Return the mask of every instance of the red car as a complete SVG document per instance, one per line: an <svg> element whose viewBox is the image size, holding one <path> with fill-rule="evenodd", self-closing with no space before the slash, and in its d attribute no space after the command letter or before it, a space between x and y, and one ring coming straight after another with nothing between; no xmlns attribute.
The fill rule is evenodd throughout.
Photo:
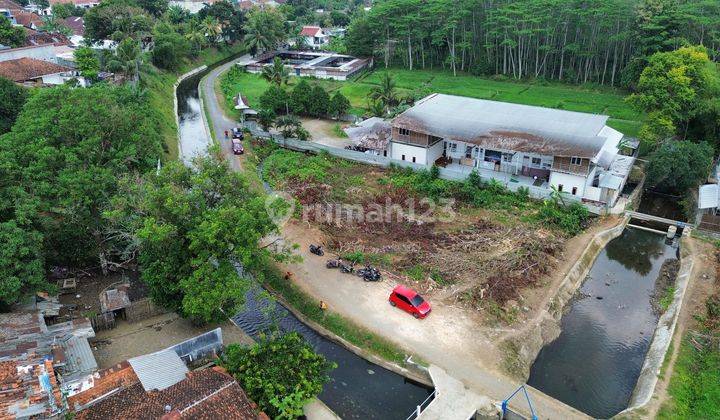
<svg viewBox="0 0 720 420"><path fill-rule="evenodd" d="M235 155L239 155L244 153L244 149L242 145L241 140L237 138L233 138L231 142L232 142L232 151Z"/></svg>
<svg viewBox="0 0 720 420"><path fill-rule="evenodd" d="M397 285L393 290L389 298L390 304L399 308L411 314L416 318L423 319L432 311L430 305L418 293L411 289L401 285Z"/></svg>

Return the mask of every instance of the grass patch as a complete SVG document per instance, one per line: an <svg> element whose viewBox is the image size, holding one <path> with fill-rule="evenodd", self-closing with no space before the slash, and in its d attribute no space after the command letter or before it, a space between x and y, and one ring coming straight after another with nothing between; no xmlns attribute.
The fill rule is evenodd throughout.
<svg viewBox="0 0 720 420"><path fill-rule="evenodd" d="M340 138L347 138L348 136L343 130L340 123L335 123L332 127L332 133L336 136Z"/></svg>
<svg viewBox="0 0 720 420"><path fill-rule="evenodd" d="M657 415L656 419L715 419L720 418L720 346L720 295L716 294L708 298L705 305L706 309L705 315L695 315L698 325L695 331L688 331L682 339L668 388L669 399L663 405Z"/></svg>
<svg viewBox="0 0 720 420"><path fill-rule="evenodd" d="M292 307L296 309L309 319L321 325L351 343L369 351L376 355L394 363L403 364L406 356L405 352L394 344L336 313L321 310L318 302L289 280L285 280L282 274L276 266L269 264L260 272L264 284L280 294Z"/></svg>
<svg viewBox="0 0 720 420"><path fill-rule="evenodd" d="M392 258L390 254L372 253L365 253L361 251L352 251L340 255L341 259L357 264L364 265L372 265L384 267L390 267L392 264Z"/></svg>
<svg viewBox="0 0 720 420"><path fill-rule="evenodd" d="M658 303L663 312L667 311L674 298L674 294L676 290L675 286L671 286L666 289Z"/></svg>
<svg viewBox="0 0 720 420"><path fill-rule="evenodd" d="M626 91L589 85L579 86L557 83L518 81L499 81L461 74L455 77L452 73L439 70L419 70L389 69L395 80L399 96L422 95L433 92L530 105L547 107L572 111L610 115L609 125L630 136L635 136L644 117L625 102ZM341 91L351 102L351 113L358 115L363 114L368 105L368 96L373 87L379 84L385 70L377 70L355 80L344 82L307 78L311 84L320 84L330 92ZM258 75L238 71L225 75L222 82L223 92L229 101L239 92L246 96L252 105L256 105L261 95L268 88L268 83ZM299 78L291 76L288 87L291 88L298 82Z"/></svg>

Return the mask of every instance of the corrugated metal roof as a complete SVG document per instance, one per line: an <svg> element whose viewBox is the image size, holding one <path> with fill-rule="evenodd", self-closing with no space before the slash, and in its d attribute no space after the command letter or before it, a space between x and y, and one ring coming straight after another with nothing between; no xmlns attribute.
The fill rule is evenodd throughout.
<svg viewBox="0 0 720 420"><path fill-rule="evenodd" d="M128 360L143 386L146 391L157 390L162 390L171 386L185 379L186 375L189 371L178 355L173 350L163 350L158 352L129 359Z"/></svg>
<svg viewBox="0 0 720 420"><path fill-rule="evenodd" d="M606 173L601 174L599 181L599 186L602 188L606 188L616 190L618 190L622 184L623 178L613 175L609 173L605 172Z"/></svg>
<svg viewBox="0 0 720 420"><path fill-rule="evenodd" d="M601 134L606 125L608 116L576 112L441 94L434 94L425 98L393 120L394 126L450 139L474 143L486 147L495 147L510 150L534 152L558 156L576 156L590 158L595 157L610 137L614 138L622 133L606 130Z"/></svg>
<svg viewBox="0 0 720 420"><path fill-rule="evenodd" d="M65 365L63 369L66 380L71 380L83 375L94 372L98 368L97 363L91 350L90 346L86 337L73 336L61 344L65 355Z"/></svg>
<svg viewBox="0 0 720 420"><path fill-rule="evenodd" d="M701 209L716 208L720 206L719 199L719 195L720 187L716 184L708 184L700 186L699 191L698 208Z"/></svg>

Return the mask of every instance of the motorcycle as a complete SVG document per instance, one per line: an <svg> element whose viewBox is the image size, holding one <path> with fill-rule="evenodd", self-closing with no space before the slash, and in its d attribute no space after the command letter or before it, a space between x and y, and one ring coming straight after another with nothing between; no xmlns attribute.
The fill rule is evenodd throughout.
<svg viewBox="0 0 720 420"><path fill-rule="evenodd" d="M354 272L354 268L352 264L349 264L341 263L340 267L340 271L343 273L350 274Z"/></svg>
<svg viewBox="0 0 720 420"><path fill-rule="evenodd" d="M367 282L374 281L381 281L381 273L376 269L368 265L364 268L357 270L357 275L363 278L363 280Z"/></svg>
<svg viewBox="0 0 720 420"><path fill-rule="evenodd" d="M326 262L326 268L330 269L341 268L343 264L341 260L339 259L331 259Z"/></svg>
<svg viewBox="0 0 720 420"><path fill-rule="evenodd" d="M315 245L311 244L309 247L311 253L312 253L319 256L323 256L324 254L324 252L321 245Z"/></svg>

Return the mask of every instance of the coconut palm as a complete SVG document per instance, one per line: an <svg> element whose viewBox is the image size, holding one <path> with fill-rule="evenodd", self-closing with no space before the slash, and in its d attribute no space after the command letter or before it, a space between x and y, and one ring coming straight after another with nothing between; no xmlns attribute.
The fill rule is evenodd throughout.
<svg viewBox="0 0 720 420"><path fill-rule="evenodd" d="M284 24L284 16L278 11L271 8L266 10L253 10L248 14L248 18L244 28L246 32L244 39L249 49L255 53L262 53L266 51L274 49L285 40L286 36Z"/></svg>
<svg viewBox="0 0 720 420"><path fill-rule="evenodd" d="M270 83L274 83L280 86L288 81L289 76L289 72L279 57L275 57L272 65L264 67L262 73L262 77Z"/></svg>
<svg viewBox="0 0 720 420"><path fill-rule="evenodd" d="M191 45L194 51L198 51L207 45L207 39L205 35L205 32L198 21L193 19L188 22L185 33L185 37Z"/></svg>
<svg viewBox="0 0 720 420"><path fill-rule="evenodd" d="M132 76L132 80L133 86L136 86L139 78L140 52L139 42L131 38L126 38L118 44L116 51L116 57L120 65L121 72L127 77Z"/></svg>
<svg viewBox="0 0 720 420"><path fill-rule="evenodd" d="M209 41L210 45L215 45L218 41L219 37L222 32L222 28L217 20L210 16L206 16L201 23L201 27Z"/></svg>
<svg viewBox="0 0 720 420"><path fill-rule="evenodd" d="M278 118L275 123L275 127L279 129L283 137L288 138L292 137L301 125L299 118L293 115L285 115Z"/></svg>
<svg viewBox="0 0 720 420"><path fill-rule="evenodd" d="M369 97L374 100L380 102L388 114L391 107L397 104L397 93L395 80L386 72L381 78L379 85L373 87L370 93Z"/></svg>
<svg viewBox="0 0 720 420"><path fill-rule="evenodd" d="M276 116L274 110L262 109L258 113L258 122L261 127L265 131L269 131L269 128L274 125Z"/></svg>

